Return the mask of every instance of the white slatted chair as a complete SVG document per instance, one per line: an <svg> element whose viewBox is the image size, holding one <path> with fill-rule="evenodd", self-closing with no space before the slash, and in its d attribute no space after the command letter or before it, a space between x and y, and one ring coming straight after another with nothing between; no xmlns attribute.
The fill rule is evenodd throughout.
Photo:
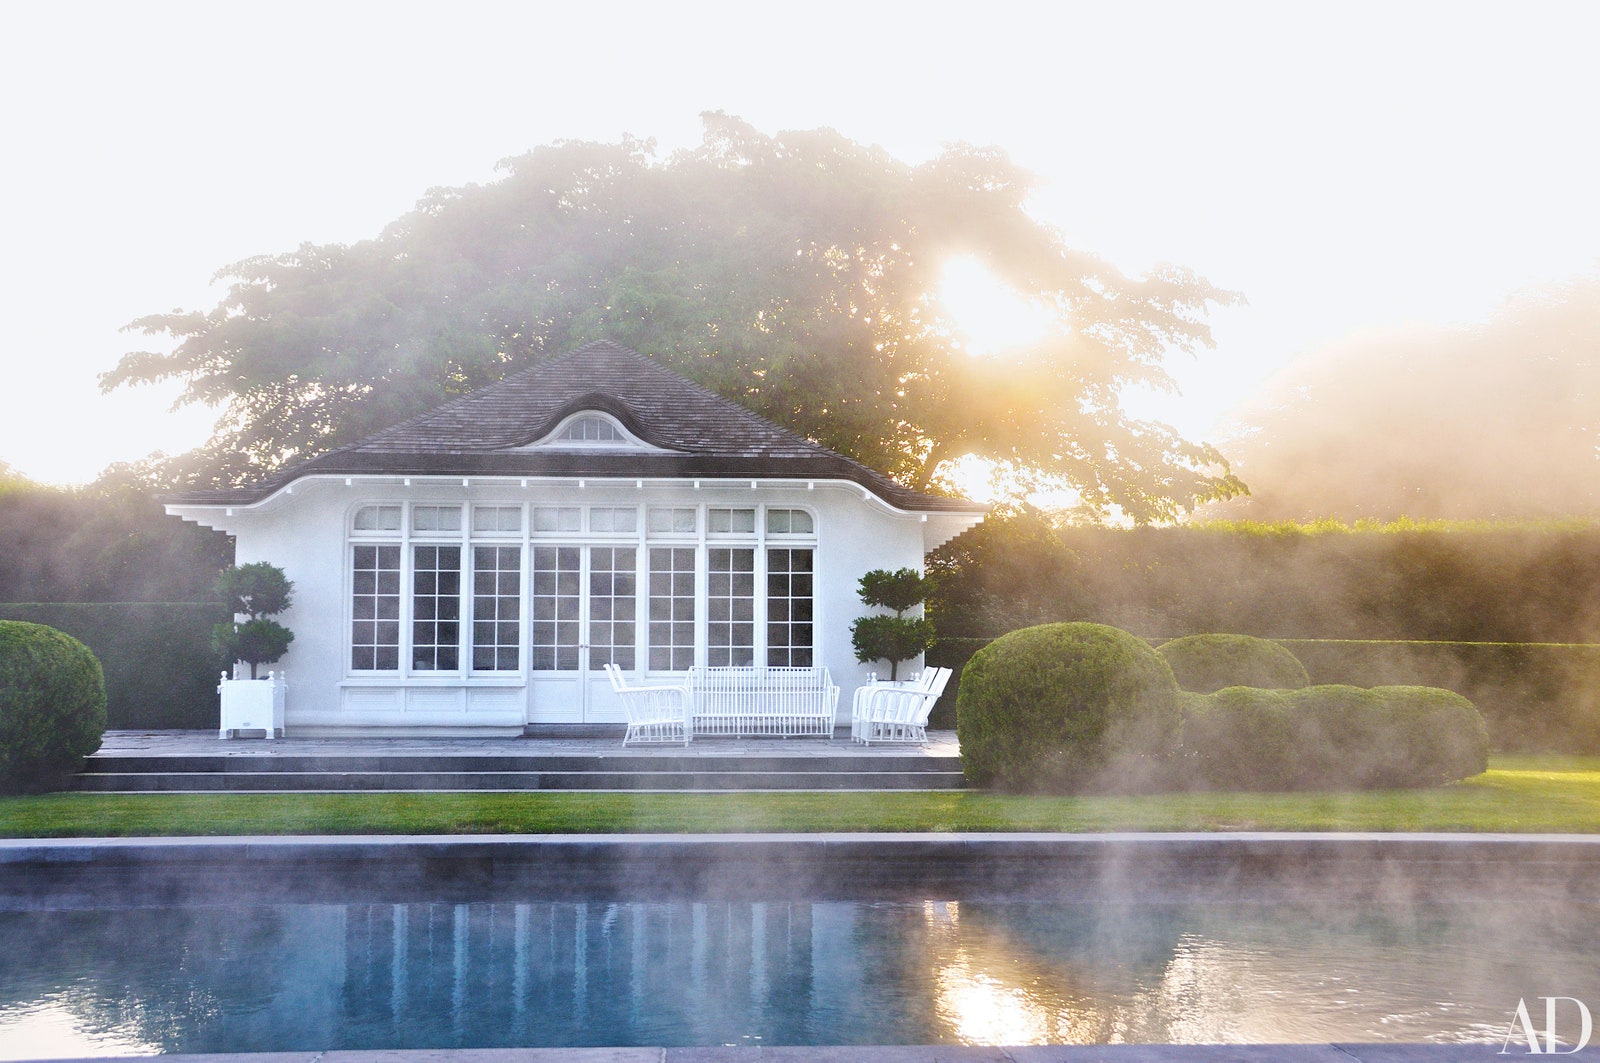
<svg viewBox="0 0 1600 1063"><path fill-rule="evenodd" d="M895 687L907 689L921 689L926 682L932 681L934 669L926 669L919 675L913 675L904 680L880 680L876 672L870 672L867 684L858 687L854 693L852 701L851 724L851 739L860 742L867 716L866 707L868 699L874 691L888 687Z"/></svg>
<svg viewBox="0 0 1600 1063"><path fill-rule="evenodd" d="M876 742L912 742L927 744L926 727L932 708L942 694L952 672L949 668L927 669L914 684L892 684L863 688L868 692L861 700L861 717L859 721L853 720L852 734L855 739L866 745Z"/></svg>
<svg viewBox="0 0 1600 1063"><path fill-rule="evenodd" d="M622 670L616 663L606 663L604 668L627 716L627 726L622 745L653 743L680 742L687 747L692 737L690 710L691 696L688 686L667 684L647 685L628 685Z"/></svg>

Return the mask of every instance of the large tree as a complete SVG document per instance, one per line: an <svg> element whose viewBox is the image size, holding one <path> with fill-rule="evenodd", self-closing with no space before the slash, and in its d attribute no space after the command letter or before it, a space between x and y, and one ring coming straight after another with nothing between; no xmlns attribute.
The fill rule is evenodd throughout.
<svg viewBox="0 0 1600 1063"><path fill-rule="evenodd" d="M738 119L710 113L701 145L658 161L650 142L560 143L502 163L503 177L488 185L436 190L374 240L246 259L221 271L229 293L212 311L151 315L130 327L175 341L169 352L131 352L102 381L104 388L176 378L187 383L180 401L216 404L225 413L190 477L234 484L343 443L588 340L606 338L630 345L766 416L919 488L945 487L951 461L971 453L1005 466L1025 486L1069 486L1095 511L1115 506L1142 522L1242 490L1217 451L1125 413L1120 394L1131 383L1170 387L1164 357L1211 345L1205 311L1234 296L1176 267L1136 279L1064 244L1059 234L1025 213L1032 179L998 152L957 146L916 167L825 130L764 135ZM939 292L950 259L969 255L1054 316L1053 332L1038 343L988 356L969 354Z"/></svg>

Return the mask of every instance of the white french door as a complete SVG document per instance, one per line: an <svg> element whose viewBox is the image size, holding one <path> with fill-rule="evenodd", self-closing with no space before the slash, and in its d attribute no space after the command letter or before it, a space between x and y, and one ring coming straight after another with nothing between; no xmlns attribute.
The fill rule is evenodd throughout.
<svg viewBox="0 0 1600 1063"><path fill-rule="evenodd" d="M632 545L602 546L542 544L531 545L528 588L530 645L528 722L614 722L623 719L621 708L604 675L603 665L614 662L630 673L635 667L638 650L639 548Z"/></svg>

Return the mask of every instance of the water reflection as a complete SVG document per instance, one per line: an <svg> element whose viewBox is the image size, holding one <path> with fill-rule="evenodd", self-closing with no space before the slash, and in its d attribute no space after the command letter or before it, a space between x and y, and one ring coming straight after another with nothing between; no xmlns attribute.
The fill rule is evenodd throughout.
<svg viewBox="0 0 1600 1063"><path fill-rule="evenodd" d="M1580 905L1538 910L1495 903L1394 908L1229 904L807 903L528 903L303 905L0 914L0 1057L497 1046L920 1043L1314 1042L1334 1040L1500 1040L1517 999L1560 994L1600 1003L1600 976L1588 961L1600 944L1595 907Z"/></svg>

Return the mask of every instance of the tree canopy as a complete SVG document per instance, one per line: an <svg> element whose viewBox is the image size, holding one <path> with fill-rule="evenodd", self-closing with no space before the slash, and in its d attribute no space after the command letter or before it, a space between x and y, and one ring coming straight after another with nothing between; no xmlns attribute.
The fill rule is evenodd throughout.
<svg viewBox="0 0 1600 1063"><path fill-rule="evenodd" d="M71 489L39 484L0 469L0 602L134 602L209 601L215 575L232 560L232 542L225 536L166 515L160 505L150 499L148 470L113 465L94 485Z"/></svg>
<svg viewBox="0 0 1600 1063"><path fill-rule="evenodd" d="M1131 383L1170 388L1164 357L1210 346L1207 309L1236 297L1179 268L1165 267L1136 279L1073 247L1025 211L1032 178L998 151L958 145L915 167L826 129L768 135L721 113L705 115L702 143L659 160L650 141L560 142L502 162L503 177L486 185L436 189L373 240L249 258L221 270L229 291L213 309L139 318L129 328L170 339L171 350L130 352L101 382L104 389L174 378L186 383L179 403L209 403L224 411L215 434L184 472L189 482L240 483L347 442L584 342L604 338L629 345L759 413L918 488L947 488L951 462L970 453L1000 464L1024 487L1071 487L1094 511L1116 506L1137 521L1162 520L1197 503L1242 491L1218 452L1123 411L1120 394ZM972 255L1020 295L1049 311L1055 327L1037 343L983 357L969 352L939 290L947 262Z"/></svg>

